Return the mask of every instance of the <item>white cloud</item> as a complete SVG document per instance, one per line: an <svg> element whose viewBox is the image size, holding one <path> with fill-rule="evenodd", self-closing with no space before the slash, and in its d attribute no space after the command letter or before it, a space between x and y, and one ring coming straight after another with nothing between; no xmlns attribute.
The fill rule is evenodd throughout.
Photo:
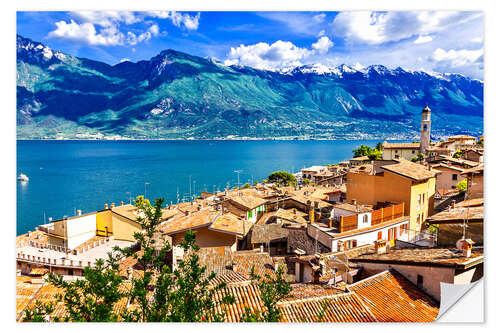
<svg viewBox="0 0 500 333"><path fill-rule="evenodd" d="M326 17L326 14L323 13L313 16L313 20L318 23L320 23L324 21Z"/></svg>
<svg viewBox="0 0 500 333"><path fill-rule="evenodd" d="M482 59L483 53L483 49L473 50L468 50L464 49L460 50L452 50L446 51L438 47L434 52L431 57L432 60L436 62L438 67L447 68L460 68L476 64Z"/></svg>
<svg viewBox="0 0 500 333"><path fill-rule="evenodd" d="M419 35L417 39L414 42L414 44L421 44L430 42L434 39L430 36L425 36Z"/></svg>
<svg viewBox="0 0 500 333"><path fill-rule="evenodd" d="M130 59L128 58L122 58L121 60L120 58L120 63L130 61Z"/></svg>
<svg viewBox="0 0 500 333"><path fill-rule="evenodd" d="M331 25L332 33L337 36L342 37L352 42L371 44L378 44L393 41L398 41L418 35L425 35L443 30L455 25L460 24L478 17L483 14L475 12L463 12L441 11L430 12L410 11L373 12L367 11L353 11L351 12L342 12L337 15Z"/></svg>
<svg viewBox="0 0 500 333"><path fill-rule="evenodd" d="M324 36L322 37L320 37L317 42L312 44L312 48L316 50L319 54L324 54L328 52L328 51L334 44L328 37Z"/></svg>
<svg viewBox="0 0 500 333"><path fill-rule="evenodd" d="M154 24L147 30L147 31L142 33L137 36L134 33L130 32L127 33L127 44L131 45L135 45L141 42L149 40L153 36L157 36L159 33L159 29L158 25Z"/></svg>
<svg viewBox="0 0 500 333"><path fill-rule="evenodd" d="M75 12L72 12L72 15L78 18L83 22L87 22L105 27L113 25L117 23L122 22L128 25L131 24L136 23L141 21L141 19L131 11L79 11Z"/></svg>
<svg viewBox="0 0 500 333"><path fill-rule="evenodd" d="M328 37L324 36L319 38L317 42L312 44L311 49L299 47L288 41L283 41L279 40L274 43L270 44L262 42L247 46L242 44L237 47L232 47L224 63L227 65L244 65L261 69L273 69L278 68L300 66L303 61L311 62L315 55L324 55L333 46L333 42Z"/></svg>
<svg viewBox="0 0 500 333"><path fill-rule="evenodd" d="M292 42L279 40L272 44L262 42L252 45L246 46L242 44L240 46L231 48L228 58L225 62L226 65L235 65L233 64L245 65L261 69L272 69L277 67L300 66L301 64L300 60L309 55L312 51L295 46Z"/></svg>
<svg viewBox="0 0 500 333"><path fill-rule="evenodd" d="M197 30L199 25L200 14L198 12L196 16L192 16L188 14L184 14L174 11L151 11L146 13L148 16L171 20L174 25L180 28L183 27L188 30Z"/></svg>
<svg viewBox="0 0 500 333"><path fill-rule="evenodd" d="M65 39L78 42L82 42L91 45L100 45L104 46L123 45L124 43L124 34L119 31L114 25L101 29L99 34L92 23L85 23L79 24L72 20L69 23L62 21L56 22L56 30L52 31L47 35L49 37Z"/></svg>

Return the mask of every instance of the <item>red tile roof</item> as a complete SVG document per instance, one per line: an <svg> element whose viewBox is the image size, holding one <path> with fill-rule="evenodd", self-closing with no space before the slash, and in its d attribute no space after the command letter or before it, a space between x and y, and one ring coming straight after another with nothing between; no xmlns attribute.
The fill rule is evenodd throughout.
<svg viewBox="0 0 500 333"><path fill-rule="evenodd" d="M357 294L378 322L431 322L435 320L439 312L439 304L419 289L408 280L396 271L386 271L349 286L349 289Z"/></svg>

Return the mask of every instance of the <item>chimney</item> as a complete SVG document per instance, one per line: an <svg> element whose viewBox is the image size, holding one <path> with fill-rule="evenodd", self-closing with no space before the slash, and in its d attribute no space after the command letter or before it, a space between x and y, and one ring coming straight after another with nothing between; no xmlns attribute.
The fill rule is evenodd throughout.
<svg viewBox="0 0 500 333"><path fill-rule="evenodd" d="M122 202L121 200L120 205L123 206L124 204L123 200Z"/></svg>
<svg viewBox="0 0 500 333"><path fill-rule="evenodd" d="M333 218L329 218L328 221L329 228L332 228L333 226Z"/></svg>
<svg viewBox="0 0 500 333"><path fill-rule="evenodd" d="M455 204L456 202L457 201L453 200L451 202L451 208L455 208Z"/></svg>
<svg viewBox="0 0 500 333"><path fill-rule="evenodd" d="M296 208L293 208L293 214L297 214L297 212Z"/></svg>
<svg viewBox="0 0 500 333"><path fill-rule="evenodd" d="M432 168L430 164L428 164L428 169L430 172Z"/></svg>
<svg viewBox="0 0 500 333"><path fill-rule="evenodd" d="M387 243L385 240L381 239L380 240L376 240L374 243L375 249L376 254L382 254L387 252Z"/></svg>
<svg viewBox="0 0 500 333"><path fill-rule="evenodd" d="M315 209L318 209L319 207L319 202L315 201L314 204Z"/></svg>
<svg viewBox="0 0 500 333"><path fill-rule="evenodd" d="M277 272L279 268L279 263L277 262L274 263L274 268L275 272Z"/></svg>
<svg viewBox="0 0 500 333"><path fill-rule="evenodd" d="M469 258L471 255L472 250L472 246L475 242L470 239L465 239L461 238L463 239L458 240L456 244L457 248L462 251L462 253L465 257Z"/></svg>
<svg viewBox="0 0 500 333"><path fill-rule="evenodd" d="M264 251L264 246L262 243L260 246L260 252L263 253Z"/></svg>
<svg viewBox="0 0 500 333"><path fill-rule="evenodd" d="M108 209L108 205L106 202L104 205L104 209L108 210L106 209Z"/></svg>
<svg viewBox="0 0 500 333"><path fill-rule="evenodd" d="M188 210L185 211L185 216L189 216L190 215L190 211Z"/></svg>
<svg viewBox="0 0 500 333"><path fill-rule="evenodd" d="M111 208L112 210L115 206L115 203L113 203L115 202L111 203Z"/></svg>
<svg viewBox="0 0 500 333"><path fill-rule="evenodd" d="M77 210L77 215L80 216L82 215L82 211L81 210Z"/></svg>

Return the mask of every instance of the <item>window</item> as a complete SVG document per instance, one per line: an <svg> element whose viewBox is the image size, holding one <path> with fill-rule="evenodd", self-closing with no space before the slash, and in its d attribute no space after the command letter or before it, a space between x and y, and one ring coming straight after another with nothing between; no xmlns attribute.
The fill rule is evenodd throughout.
<svg viewBox="0 0 500 333"><path fill-rule="evenodd" d="M452 174L452 180L456 181L457 179L458 181L458 175L456 174Z"/></svg>
<svg viewBox="0 0 500 333"><path fill-rule="evenodd" d="M382 239L382 231L379 231L377 236L377 240L378 240Z"/></svg>
<svg viewBox="0 0 500 333"><path fill-rule="evenodd" d="M368 223L368 215L363 215L363 223Z"/></svg>
<svg viewBox="0 0 500 333"><path fill-rule="evenodd" d="M427 124L424 124L423 129L423 131L427 131Z"/></svg>
<svg viewBox="0 0 500 333"><path fill-rule="evenodd" d="M422 289L423 285L423 276L419 274L417 276L417 287L420 289Z"/></svg>
<svg viewBox="0 0 500 333"><path fill-rule="evenodd" d="M412 150L412 154L415 154L415 150Z"/></svg>
<svg viewBox="0 0 500 333"><path fill-rule="evenodd" d="M352 247L357 247L357 240L352 240Z"/></svg>
<svg viewBox="0 0 500 333"><path fill-rule="evenodd" d="M398 150L395 150L395 153L398 153Z"/></svg>

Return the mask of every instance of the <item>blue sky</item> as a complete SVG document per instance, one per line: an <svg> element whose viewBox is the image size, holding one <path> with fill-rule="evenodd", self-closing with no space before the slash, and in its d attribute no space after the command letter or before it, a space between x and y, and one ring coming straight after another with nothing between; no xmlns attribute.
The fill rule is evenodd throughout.
<svg viewBox="0 0 500 333"><path fill-rule="evenodd" d="M284 68L307 64L334 66L345 64L358 68L378 63L392 68L400 66L406 69L458 73L479 79L483 79L483 16L481 12L466 12L436 11L432 12L410 11L373 12L365 11L330 12L180 12L158 11L151 12L100 11L96 12L17 12L17 33L69 54L115 64L125 60L136 61L149 59L165 49L169 48L204 57L213 57L229 65L236 64L268 69Z"/></svg>

